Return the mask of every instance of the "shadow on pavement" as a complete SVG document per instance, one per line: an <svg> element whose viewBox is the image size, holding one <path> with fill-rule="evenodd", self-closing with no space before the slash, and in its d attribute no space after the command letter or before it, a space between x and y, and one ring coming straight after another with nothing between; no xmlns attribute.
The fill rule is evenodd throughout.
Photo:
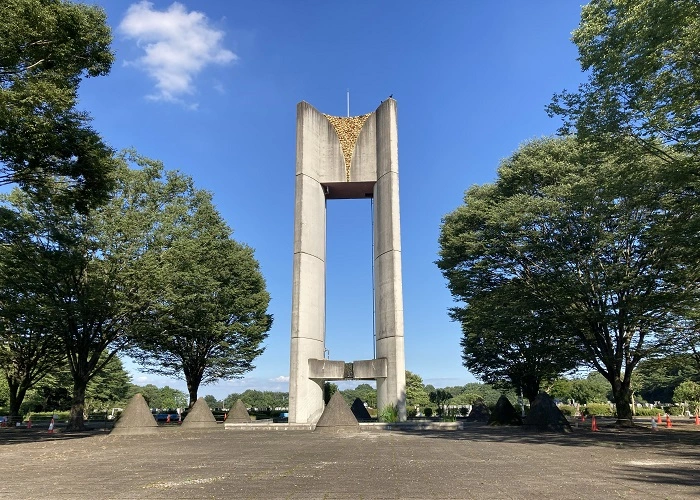
<svg viewBox="0 0 700 500"><path fill-rule="evenodd" d="M62 441L78 439L99 435L106 435L110 432L103 429L87 429L84 431L71 432L59 429L53 433L49 433L46 429L0 429L0 446L24 443L42 442L49 441Z"/></svg>

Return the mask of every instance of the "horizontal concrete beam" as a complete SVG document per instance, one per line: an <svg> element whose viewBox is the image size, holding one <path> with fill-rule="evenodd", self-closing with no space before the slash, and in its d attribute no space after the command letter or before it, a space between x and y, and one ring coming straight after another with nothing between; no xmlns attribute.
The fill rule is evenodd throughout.
<svg viewBox="0 0 700 500"><path fill-rule="evenodd" d="M386 358L378 358L378 359L355 361L353 363L353 378L358 380L363 379L374 379L387 377L388 366Z"/></svg>
<svg viewBox="0 0 700 500"><path fill-rule="evenodd" d="M387 378L388 363L386 358L367 360L354 361L353 363L346 363L342 361L335 361L323 359L308 359L309 373L309 378L317 380L374 380L378 378Z"/></svg>
<svg viewBox="0 0 700 500"><path fill-rule="evenodd" d="M343 380L345 377L345 363L342 361L334 361L323 359L308 359L309 373L309 379L326 380Z"/></svg>

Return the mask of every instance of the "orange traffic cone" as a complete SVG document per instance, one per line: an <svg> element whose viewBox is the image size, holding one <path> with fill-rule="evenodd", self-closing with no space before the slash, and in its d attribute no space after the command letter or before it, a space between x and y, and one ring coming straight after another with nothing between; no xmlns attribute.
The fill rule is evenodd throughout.
<svg viewBox="0 0 700 500"><path fill-rule="evenodd" d="M670 417L671 416L667 414L666 419L666 428L671 428L672 426L672 422Z"/></svg>
<svg viewBox="0 0 700 500"><path fill-rule="evenodd" d="M700 425L700 416L698 412L696 410L695 417L695 425Z"/></svg>
<svg viewBox="0 0 700 500"><path fill-rule="evenodd" d="M657 424L659 424L659 426L662 422L661 414L659 412L657 415Z"/></svg>
<svg viewBox="0 0 700 500"><path fill-rule="evenodd" d="M54 426L55 422L53 416L50 421L49 427L47 432L51 434L54 433Z"/></svg>
<svg viewBox="0 0 700 500"><path fill-rule="evenodd" d="M599 431L596 421L595 415L593 415L592 418L591 430L594 431Z"/></svg>

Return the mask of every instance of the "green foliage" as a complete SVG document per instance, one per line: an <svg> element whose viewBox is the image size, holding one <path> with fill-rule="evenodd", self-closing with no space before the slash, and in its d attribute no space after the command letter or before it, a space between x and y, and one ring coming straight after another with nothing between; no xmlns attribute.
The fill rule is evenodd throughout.
<svg viewBox="0 0 700 500"><path fill-rule="evenodd" d="M250 408L257 408L261 409L272 408L287 408L289 403L289 396L287 392L262 391L254 390L245 390L242 394L234 393L228 395L224 400L224 404L226 408L232 408L236 401L240 399Z"/></svg>
<svg viewBox="0 0 700 500"><path fill-rule="evenodd" d="M639 407L635 409L635 414L638 416L648 416L655 417L660 413L664 413L663 409L653 407L649 408L650 407Z"/></svg>
<svg viewBox="0 0 700 500"><path fill-rule="evenodd" d="M577 408L575 406L569 405L558 405L559 410L565 415L568 416L575 416L577 412Z"/></svg>
<svg viewBox="0 0 700 500"><path fill-rule="evenodd" d="M209 407L210 409L221 408L223 405L221 401L217 400L215 396L211 395L206 395L205 394L204 399Z"/></svg>
<svg viewBox="0 0 700 500"><path fill-rule="evenodd" d="M147 371L166 376L185 376L192 405L196 400L199 386L220 380L238 378L253 368L253 360L263 352L262 343L272 325L272 316L266 313L270 298L252 249L229 238L231 231L213 205L210 193L194 188L191 178L175 172L164 172L161 164L131 155L133 159L148 166L147 179L140 173L133 173L129 191L112 204L117 210L130 199L126 194L145 194L150 210L143 215L149 216L151 242L142 257L139 275L147 310L130 326L130 337L135 346L131 353Z"/></svg>
<svg viewBox="0 0 700 500"><path fill-rule="evenodd" d="M78 86L82 77L108 74L114 57L110 50L111 34L104 11L97 7L65 1L5 0L0 5L0 184L16 183L25 191L40 198L53 197L55 203L76 207L81 213L94 203L105 199L109 190L113 165L111 152L89 126L90 116L75 109ZM60 180L61 190L47 189L53 180Z"/></svg>
<svg viewBox="0 0 700 500"><path fill-rule="evenodd" d="M131 377L124 369L120 359L115 356L105 363L100 371L95 374L86 387L85 400L85 419L92 411L103 410L117 406L125 402L131 385Z"/></svg>
<svg viewBox="0 0 700 500"><path fill-rule="evenodd" d="M9 388L6 380L4 377L0 377L0 407L3 407L9 403Z"/></svg>
<svg viewBox="0 0 700 500"><path fill-rule="evenodd" d="M687 405L692 414L700 410L700 384L690 381L684 381L675 390L673 394L673 401L677 403L683 403Z"/></svg>
<svg viewBox="0 0 700 500"><path fill-rule="evenodd" d="M438 415L442 416L446 413L448 402L454 396L446 390L442 389L437 389L429 394L429 399L431 403L437 405L437 409Z"/></svg>
<svg viewBox="0 0 700 500"><path fill-rule="evenodd" d="M329 403L332 396L337 392L338 392L338 388L337 384L326 381L323 387L323 391L324 403L327 404Z"/></svg>
<svg viewBox="0 0 700 500"><path fill-rule="evenodd" d="M144 386L130 385L127 396L130 398L137 393L141 393L150 408L167 409L183 408L187 407L187 395L182 391L166 386L159 388L151 383Z"/></svg>
<svg viewBox="0 0 700 500"><path fill-rule="evenodd" d="M430 407L425 407L423 411L423 415L424 414L426 418L427 416L428 418L432 417L433 411L434 410Z"/></svg>
<svg viewBox="0 0 700 500"><path fill-rule="evenodd" d="M379 412L377 417L379 421L389 423L393 423L398 422L398 408L394 405L387 405Z"/></svg>
<svg viewBox="0 0 700 500"><path fill-rule="evenodd" d="M671 416L683 416L685 409L683 406L676 406L670 405L672 406L665 406L664 408L664 412Z"/></svg>
<svg viewBox="0 0 700 500"><path fill-rule="evenodd" d="M583 355L577 360L594 366L610 383L621 418L630 418L631 377L638 362L665 349L680 326L679 317L691 311L697 302L698 286L695 272L700 256L700 231L691 227L689 207L700 212L700 196L687 197L685 180L680 184L677 169L654 156L622 148L620 155L602 151L571 138L539 140L525 144L500 166L496 183L473 187L466 192L465 204L446 217L441 230L439 266L455 299L465 304L452 310L453 317L471 326L470 308L487 294L497 297L506 290L521 291L536 299L528 302L544 316L549 316L556 328L540 332L544 343L559 337L563 345L580 346ZM500 308L498 313L517 323L520 319L507 308Z"/></svg>
<svg viewBox="0 0 700 500"><path fill-rule="evenodd" d="M571 393L571 399L581 404L598 403L607 403L610 386L609 382L598 372L592 372L584 379L576 379L572 380Z"/></svg>
<svg viewBox="0 0 700 500"><path fill-rule="evenodd" d="M406 405L407 409L423 406L429 403L429 396L425 389L422 378L418 375L406 370L405 374L406 382Z"/></svg>
<svg viewBox="0 0 700 500"><path fill-rule="evenodd" d="M597 403L588 403L585 407L581 407L581 411L586 415L593 416L616 416L615 410L611 408L609 404Z"/></svg>
<svg viewBox="0 0 700 500"><path fill-rule="evenodd" d="M673 401L673 394L676 387L686 380L700 381L700 370L691 354L670 354L662 357L645 360L640 363L636 373L639 378L639 391L646 401L652 402L656 401L665 402Z"/></svg>
<svg viewBox="0 0 700 500"><path fill-rule="evenodd" d="M355 389L349 389L341 391L347 403L351 405L357 397L371 408L376 409L377 401L377 396L376 389L366 383L358 385Z"/></svg>
<svg viewBox="0 0 700 500"><path fill-rule="evenodd" d="M682 151L692 152L697 162L700 144L700 122L697 97L700 93L700 64L697 58L697 43L700 38L700 4L695 0L595 0L583 7L580 26L573 33L573 40L578 47L582 69L588 72L588 81L579 87L578 92L558 94L549 108L550 114L559 114L565 119L563 132L569 133L573 128L584 137L613 144L616 137L633 135L653 151L653 140L662 140Z"/></svg>

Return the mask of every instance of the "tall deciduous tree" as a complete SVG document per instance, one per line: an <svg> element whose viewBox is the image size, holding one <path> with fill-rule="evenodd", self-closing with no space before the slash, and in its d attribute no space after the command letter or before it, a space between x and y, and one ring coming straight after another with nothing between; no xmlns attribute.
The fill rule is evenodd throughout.
<svg viewBox="0 0 700 500"><path fill-rule="evenodd" d="M253 360L263 352L262 343L272 325L272 316L267 313L269 299L264 280L251 248L230 238L231 231L213 206L210 193L192 188L191 180L187 178L188 188L173 199L160 216L153 247L144 257L149 264L140 278L147 290L149 308L143 320L134 325L132 332L136 347L131 354L150 372L168 376L183 377L187 384L191 405L196 401L200 385L223 379L237 378L253 368Z"/></svg>
<svg viewBox="0 0 700 500"><path fill-rule="evenodd" d="M112 152L89 125L90 117L75 108L78 86L82 78L108 74L114 57L110 50L111 32L101 8L62 0L4 0L0 5L0 185L14 183L26 191L43 197L52 195L55 203L59 201L85 212L89 206L106 198L111 186ZM59 178L61 188L57 193L54 181Z"/></svg>
<svg viewBox="0 0 700 500"><path fill-rule="evenodd" d="M676 200L684 198L683 211L700 202L686 198L686 185L678 182L675 167L652 156L630 157L603 154L571 138L539 140L526 144L500 166L496 183L471 188L465 195L465 204L445 218L440 237L441 250L439 263L454 298L469 307L481 293L517 283L547 304L547 309L585 349L584 361L590 363L610 382L620 421L631 420L631 376L639 361L674 344L670 334L697 303L700 232L691 232Z"/></svg>
<svg viewBox="0 0 700 500"><path fill-rule="evenodd" d="M425 388L422 378L418 375L406 370L405 374L406 386L406 406L409 407L416 407L414 406L422 407L426 405L430 402L429 395Z"/></svg>
<svg viewBox="0 0 700 500"><path fill-rule="evenodd" d="M0 371L7 380L9 391L9 411L11 416L19 416L21 406L27 392L51 372L61 371L65 366L65 352L58 336L54 334L54 325L51 316L46 314L48 305L43 292L46 286L46 266L51 256L51 249L42 238L36 238L39 226L32 217L4 206L0 210ZM16 193L2 198L8 203L19 200L20 196Z"/></svg>

